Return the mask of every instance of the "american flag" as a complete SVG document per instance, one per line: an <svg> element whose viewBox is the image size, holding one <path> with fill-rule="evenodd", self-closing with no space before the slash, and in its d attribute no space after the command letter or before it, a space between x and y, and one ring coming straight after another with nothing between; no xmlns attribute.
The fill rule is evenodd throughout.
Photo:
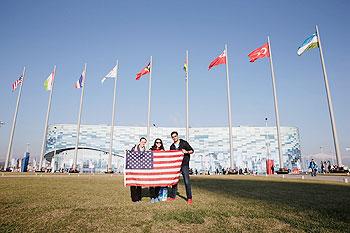
<svg viewBox="0 0 350 233"><path fill-rule="evenodd" d="M17 87L21 84L23 80L23 76L21 75L12 85L12 91L15 91Z"/></svg>
<svg viewBox="0 0 350 233"><path fill-rule="evenodd" d="M178 183L179 179L180 171L182 162L184 155L181 151L173 150L168 151L127 151L126 154L125 166L124 181L126 186L169 186Z"/></svg>

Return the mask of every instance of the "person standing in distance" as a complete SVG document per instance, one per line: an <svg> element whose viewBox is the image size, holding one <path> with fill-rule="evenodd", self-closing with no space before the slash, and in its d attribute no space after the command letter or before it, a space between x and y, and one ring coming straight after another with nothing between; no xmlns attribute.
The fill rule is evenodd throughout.
<svg viewBox="0 0 350 233"><path fill-rule="evenodd" d="M192 194L190 180L189 171L189 167L190 155L194 153L194 149L190 146L188 142L182 139L179 139L178 132L174 131L171 133L171 137L174 143L170 146L170 150L180 150L184 153L184 157L181 166L181 171L184 181L186 192L187 200L187 204L192 204ZM175 200L177 191L177 184L173 185L170 194L170 198L167 199L170 201Z"/></svg>

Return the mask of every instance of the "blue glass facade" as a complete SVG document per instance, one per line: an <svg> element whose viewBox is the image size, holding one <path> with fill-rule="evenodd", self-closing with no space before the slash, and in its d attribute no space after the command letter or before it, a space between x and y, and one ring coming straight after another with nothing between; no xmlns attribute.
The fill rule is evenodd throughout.
<svg viewBox="0 0 350 233"><path fill-rule="evenodd" d="M233 128L233 136L234 158L235 163L238 168L247 168L252 171L261 173L266 170L265 164L267 158L275 160L276 170L280 167L278 156L276 127L250 127L242 126ZM205 127L201 128L191 128L189 133L190 137L188 141L196 152L191 157L190 166L199 170L211 170L220 169L229 167L229 150L228 127ZM78 166L86 170L92 169L96 171L105 171L106 169L109 148L110 132L110 126L106 125L82 125L81 128L79 148L86 148L79 150L78 156ZM65 124L49 125L47 141L46 153L63 150L69 148L73 149L55 155L55 168L67 167L71 166L73 159L73 155L76 139L76 125ZM147 127L120 126L116 126L114 130L113 157L113 166L115 170L122 170L124 161L123 160L124 153L138 142L140 137L146 136ZM295 167L300 169L300 161L301 157L299 133L297 127L281 127L281 131L283 158L283 166L291 169ZM169 148L172 142L169 134L174 130L179 132L180 138L185 138L185 128L153 127L151 130L151 137L150 144L151 146L156 138L162 138L165 148Z"/></svg>

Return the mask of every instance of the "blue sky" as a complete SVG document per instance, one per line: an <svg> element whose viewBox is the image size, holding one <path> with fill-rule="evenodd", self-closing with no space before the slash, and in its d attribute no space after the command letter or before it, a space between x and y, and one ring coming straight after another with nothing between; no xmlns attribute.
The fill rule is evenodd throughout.
<svg viewBox="0 0 350 233"><path fill-rule="evenodd" d="M211 60L223 52L225 42L228 46L233 125L264 126L264 118L268 117L270 125L275 125L271 79L268 59L261 59L251 64L246 54L265 43L269 34L274 61L281 126L297 126L300 130L303 154L316 153L323 147L326 152L334 150L324 85L318 49L314 49L298 57L296 51L306 37L314 33L316 23L320 31L333 100L342 153L344 157L350 157L345 148L350 147L349 100L350 79L348 71L350 50L346 43L350 40L349 23L350 2L346 1L191 1L27 1L0 1L0 120L6 123L0 130L0 161L5 158L17 94L11 92L11 84L19 75L24 65L28 70L23 90L14 142L14 157L20 156L25 151L26 143L30 143L32 154L37 155L40 150L49 93L44 91L43 82L57 64L56 82L53 96L50 123L77 123L80 91L73 88L73 84L79 77L85 62L87 62L87 75L82 124L109 124L113 92L112 81L108 79L102 87L100 80L113 66L118 58L120 66L118 85L116 125L147 125L148 80L146 75L139 81L134 80L135 74L148 63L149 57L153 55L152 100L152 122L160 126L183 127L185 120L185 90L182 66L185 58L185 50L189 49L190 89L190 126L227 126L227 118L225 66L219 66L208 72L207 67Z"/></svg>

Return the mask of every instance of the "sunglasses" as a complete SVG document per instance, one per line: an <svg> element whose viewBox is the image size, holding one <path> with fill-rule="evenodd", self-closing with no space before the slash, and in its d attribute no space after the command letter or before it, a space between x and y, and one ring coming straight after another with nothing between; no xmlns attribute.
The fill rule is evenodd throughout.
<svg viewBox="0 0 350 233"><path fill-rule="evenodd" d="M158 141L154 142L156 143L159 144L157 143L161 144L163 142Z"/></svg>

